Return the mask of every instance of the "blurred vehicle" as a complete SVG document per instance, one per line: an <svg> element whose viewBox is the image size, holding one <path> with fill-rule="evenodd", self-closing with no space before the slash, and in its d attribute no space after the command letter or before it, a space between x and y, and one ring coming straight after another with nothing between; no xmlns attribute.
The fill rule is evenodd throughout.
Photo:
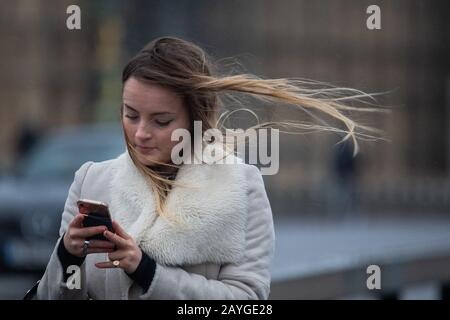
<svg viewBox="0 0 450 320"><path fill-rule="evenodd" d="M4 270L17 271L40 271L44 270L57 239L63 210L70 186L74 178L75 171L86 161L101 161L114 158L126 150L121 125L107 124L96 124L83 126L52 130L40 140L25 159L17 164L17 170L12 174L4 176L0 179L0 268Z"/></svg>

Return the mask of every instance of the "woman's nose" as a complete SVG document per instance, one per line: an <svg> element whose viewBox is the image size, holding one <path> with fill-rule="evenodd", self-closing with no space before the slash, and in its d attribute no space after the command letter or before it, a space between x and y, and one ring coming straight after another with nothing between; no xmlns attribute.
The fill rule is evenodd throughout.
<svg viewBox="0 0 450 320"><path fill-rule="evenodd" d="M145 124L142 124L138 126L135 136L139 139L150 139L152 136L150 128Z"/></svg>

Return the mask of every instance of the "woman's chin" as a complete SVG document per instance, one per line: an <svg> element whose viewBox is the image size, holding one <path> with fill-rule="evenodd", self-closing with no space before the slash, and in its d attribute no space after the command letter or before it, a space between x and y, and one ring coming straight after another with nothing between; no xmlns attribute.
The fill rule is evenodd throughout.
<svg viewBox="0 0 450 320"><path fill-rule="evenodd" d="M151 166L155 165L155 161L161 161L158 158L158 157L146 155L139 154L137 155L140 162L146 166Z"/></svg>

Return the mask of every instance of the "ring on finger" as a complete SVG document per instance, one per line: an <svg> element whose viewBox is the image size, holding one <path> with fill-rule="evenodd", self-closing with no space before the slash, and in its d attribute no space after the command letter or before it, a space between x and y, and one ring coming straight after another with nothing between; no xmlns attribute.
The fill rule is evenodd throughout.
<svg viewBox="0 0 450 320"><path fill-rule="evenodd" d="M90 241L89 240L85 240L83 244L83 256L86 256L87 255L87 251L89 246Z"/></svg>

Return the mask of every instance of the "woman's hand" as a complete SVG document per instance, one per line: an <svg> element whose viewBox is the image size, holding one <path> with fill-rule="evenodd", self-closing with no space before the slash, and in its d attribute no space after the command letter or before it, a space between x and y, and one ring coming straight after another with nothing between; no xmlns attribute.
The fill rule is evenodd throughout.
<svg viewBox="0 0 450 320"><path fill-rule="evenodd" d="M78 257L84 257L83 251L84 241L88 238L101 233L105 231L108 228L105 226L87 227L83 227L83 223L84 215L79 213L72 221L69 225L63 239L66 250L71 254ZM89 245L87 249L87 254L96 253L108 253L113 252L114 248L114 243L108 241L96 240L90 240Z"/></svg>
<svg viewBox="0 0 450 320"><path fill-rule="evenodd" d="M108 257L111 261L96 263L95 265L99 268L111 268L120 267L125 271L130 274L134 272L137 268L142 258L142 251L130 235L128 235L116 221L113 221L113 229L115 230L115 234L109 231L108 230L104 231L104 236L109 240L116 245L117 250L109 253ZM114 261L116 264L115 266Z"/></svg>

